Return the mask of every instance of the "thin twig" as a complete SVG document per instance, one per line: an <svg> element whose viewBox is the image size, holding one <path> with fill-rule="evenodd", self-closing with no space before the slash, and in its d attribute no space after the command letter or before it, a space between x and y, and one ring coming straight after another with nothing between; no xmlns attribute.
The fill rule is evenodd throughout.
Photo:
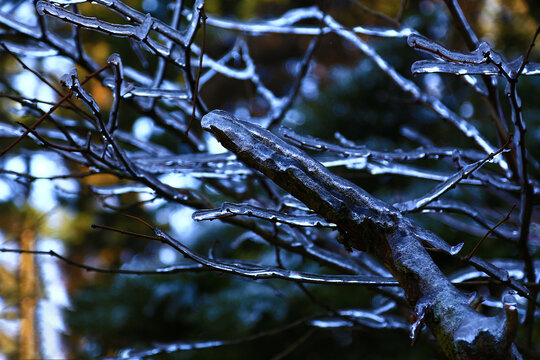
<svg viewBox="0 0 540 360"><path fill-rule="evenodd" d="M51 107L51 109L41 116L39 119L26 129L24 133L4 149L0 153L0 158L3 156L15 146L29 134L33 130L42 123L41 122L54 112L57 108L73 94L73 90L69 90L61 99L57 101L55 105ZM93 77L97 75L111 66L110 64L106 64L97 70L87 76L80 84L83 85Z"/></svg>
<svg viewBox="0 0 540 360"><path fill-rule="evenodd" d="M160 237L142 234L128 231L104 225L94 224L90 226L95 229L102 229L116 232L127 235L143 238L160 241L162 240Z"/></svg>
<svg viewBox="0 0 540 360"><path fill-rule="evenodd" d="M286 113L293 104L296 98L300 88L303 80L307 74L311 60L321 40L323 34L322 29L324 25L323 16L320 23L320 27L321 31L310 43L308 48L301 62L298 72L295 77L295 82L287 97L287 99L281 107L278 113L274 115L269 124L267 128L270 129L277 125L282 119Z"/></svg>
<svg viewBox="0 0 540 360"><path fill-rule="evenodd" d="M536 41L537 38L540 33L540 24L539 24L535 32L527 50L523 59L520 67L518 71L518 75L521 75L526 66L529 62L529 58Z"/></svg>
<svg viewBox="0 0 540 360"><path fill-rule="evenodd" d="M397 16L396 15L396 20L400 25L401 27L401 22L402 22L408 2L408 0L402 0L401 2L400 9Z"/></svg>
<svg viewBox="0 0 540 360"><path fill-rule="evenodd" d="M0 41L0 46L14 58L22 67L24 69L29 71L37 77L45 84L51 88L54 92L60 96L63 96L62 92L58 89L50 82L43 76L38 72L30 67L15 53L10 50L5 43ZM86 117L90 117L85 111L81 109L73 102L69 99L66 101L78 112Z"/></svg>
<svg viewBox="0 0 540 360"><path fill-rule="evenodd" d="M206 21L207 17L204 10L204 4L201 9L201 13L202 29L203 31L202 36L201 53L199 59L199 63L195 85L193 92L193 108L191 118L185 133L188 134L195 119L196 113L196 107L198 96L199 82L202 70L202 65L203 59L205 52L206 28Z"/></svg>
<svg viewBox="0 0 540 360"><path fill-rule="evenodd" d="M190 344L193 345L192 349L213 348L241 344L276 335L302 325L304 325L310 320L316 318L316 314L315 316L309 316L302 318L280 327L270 330L264 331L251 335L237 339L231 340L203 341L201 346L197 346L197 342L192 342L188 343L184 342L166 344L161 346L157 346L149 350L144 351L132 352L127 353L130 357L137 358L141 358L147 356L153 356L165 353L169 353L180 350ZM183 345L175 348L175 344ZM177 350L170 350L175 349Z"/></svg>
<svg viewBox="0 0 540 360"><path fill-rule="evenodd" d="M502 110L501 104L499 99L496 78L488 76L482 76L483 83L487 89L488 95L484 98L486 103L489 107L492 118L496 126L499 142L501 145L509 135L505 119L505 115ZM478 47L479 42L478 37L467 20L457 0L444 0L451 14L455 24L467 44L468 47L471 51ZM505 158L513 173L515 173L517 165L510 153Z"/></svg>
<svg viewBox="0 0 540 360"><path fill-rule="evenodd" d="M20 122L15 122L24 128L31 133L46 146L51 148L60 150L68 152L81 152L84 151L80 148L69 147L56 144L50 142L40 135L36 130L32 129L24 123Z"/></svg>
<svg viewBox="0 0 540 360"><path fill-rule="evenodd" d="M155 227L144 220L136 216L124 213L122 215L129 218L133 219L140 222L149 228L149 229L154 230L155 230Z"/></svg>
<svg viewBox="0 0 540 360"><path fill-rule="evenodd" d="M90 171L79 173L73 173L62 175L48 176L35 176L25 173L17 172L12 170L0 169L0 173L8 174L10 175L14 175L18 177L23 177L29 179L30 181L41 180L69 179L70 178L82 178L97 174L98 173L94 171Z"/></svg>
<svg viewBox="0 0 540 360"><path fill-rule="evenodd" d="M374 10L371 8L365 5L358 0L351 0L353 3L365 12L375 17L385 21L391 24L395 27L400 28L401 26L400 22L397 20L381 12Z"/></svg>
<svg viewBox="0 0 540 360"><path fill-rule="evenodd" d="M506 221L508 220L513 210L515 209L516 205L513 205L512 207L505 217L487 231L486 233L471 251L465 258L467 261L470 260L473 255L483 242L489 235L489 234Z"/></svg>
<svg viewBox="0 0 540 360"><path fill-rule="evenodd" d="M310 337L312 336L316 329L311 328L313 329L308 330L304 335L295 341L289 346L281 352L272 358L272 360L279 360L283 359L289 355L303 343Z"/></svg>
<svg viewBox="0 0 540 360"><path fill-rule="evenodd" d="M91 272L110 274L141 275L155 275L172 274L180 272L194 272L207 271L208 269L199 264L179 265L175 265L167 267L150 270L113 269L99 268L74 261L52 250L44 251L35 250L17 249L0 248L0 253L10 253L42 255L46 255L54 257L69 265Z"/></svg>

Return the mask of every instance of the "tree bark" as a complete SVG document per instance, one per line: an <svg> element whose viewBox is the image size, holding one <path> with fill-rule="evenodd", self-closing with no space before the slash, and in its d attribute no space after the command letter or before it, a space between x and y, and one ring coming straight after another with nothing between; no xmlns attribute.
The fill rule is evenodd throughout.
<svg viewBox="0 0 540 360"><path fill-rule="evenodd" d="M213 111L202 118L202 127L209 131L229 150L236 154L237 158L248 166L262 173L325 219L338 225L344 245L373 254L388 268L404 289L408 303L416 318L424 321L440 343L445 354L451 359L498 359L521 358L513 344L518 311L511 305L506 306L506 311L494 317L488 317L475 311L461 292L451 284L422 245L422 241L433 244L445 243L434 234L422 228L401 214L397 209L374 197L356 185L332 173L328 169L301 150L287 143L269 131L251 123L242 121L223 111Z"/></svg>

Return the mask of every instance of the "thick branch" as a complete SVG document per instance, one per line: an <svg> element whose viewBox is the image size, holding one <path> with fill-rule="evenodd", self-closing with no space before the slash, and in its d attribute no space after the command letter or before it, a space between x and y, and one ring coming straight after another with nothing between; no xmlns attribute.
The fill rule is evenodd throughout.
<svg viewBox="0 0 540 360"><path fill-rule="evenodd" d="M236 154L239 160L264 174L327 220L336 224L345 238L346 245L370 252L379 258L398 280L405 291L410 306L413 310L419 302L427 303L428 309L425 318L426 323L438 339L447 355L452 358L464 359L495 358L509 358L512 350L513 333L506 333L506 319L502 317L486 317L471 308L466 297L452 285L435 264L419 240L418 233L436 237L404 217L393 207L373 197L362 189L331 172L304 152L288 144L270 132L250 123L238 120L228 113L221 111L213 111L205 116L202 121L203 128L213 133L224 146Z"/></svg>

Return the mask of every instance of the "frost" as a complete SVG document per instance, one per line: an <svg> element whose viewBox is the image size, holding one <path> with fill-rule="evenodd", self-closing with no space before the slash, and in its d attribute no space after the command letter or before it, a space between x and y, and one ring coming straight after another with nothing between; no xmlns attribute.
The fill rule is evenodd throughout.
<svg viewBox="0 0 540 360"><path fill-rule="evenodd" d="M144 219L155 236L144 236L145 240L162 242L153 255L168 266L140 271L121 265L125 274L165 274L206 271L253 280L251 284L282 282L372 289L378 294L370 308L334 309L302 321L302 325L325 328L407 329L415 340L425 323L438 336L451 348L465 343L473 347L481 341L495 339L506 324L514 324L520 312L526 313L529 290L523 283L539 277L537 261L496 259L488 261L475 256L460 257L464 244L452 245L407 217L407 212L429 213L468 235L483 236L488 231L499 240L519 243L519 250L540 244L539 233L526 222L535 218L534 197L540 194L540 187L528 171L539 167L525 146L525 122L515 85L520 75L540 75L540 64L529 62L528 55L509 61L485 43L479 42L457 8L452 10L476 49L468 52L455 51L425 37L406 25L421 24L418 15L406 15L401 26L377 27L341 23L341 18L316 6L296 8L280 14L243 21L206 14L203 0L190 3L179 1L162 6L155 1L142 1L144 13L121 0L36 0L37 16L29 1L1 7L0 18L6 53L18 62L3 98L14 109L5 115L23 123L0 123L0 135L16 143L26 137L2 163L0 185L5 193L27 186L31 204L46 212L60 200L71 201L90 187L90 193L107 212L120 212L140 206L156 215ZM318 100L327 77L352 87L352 75L367 78L377 70L402 91L403 98L432 112L431 121L444 120L454 127L461 148L433 136L429 124L417 130L403 123L401 148L384 148L390 143L378 142L361 143L349 134L323 134L325 140L278 127L283 124L295 127L308 120L296 99ZM447 97L444 74L455 75L489 103L500 136L485 132L489 123L478 127L472 102ZM153 344L147 351L130 349L118 354L122 358L136 358L229 345L242 340L220 339ZM412 75L427 74L419 79L400 73L402 58L385 58L378 53L380 38L393 38L394 44L405 43L432 57L412 64ZM278 79L255 45L276 36L299 49L283 61L288 77ZM133 52L110 55L107 61L93 59L80 32L96 32L128 42ZM517 292L494 296L485 290L483 306L502 309L501 316L490 318L472 308L480 297L464 296L464 288L472 287L471 281L494 281ZM506 111L498 115L496 77L507 79L514 136L511 153L502 155L489 141L504 143L508 137ZM379 187L384 201L363 190L364 177L385 181L394 176L427 180L434 185L425 195L421 185L399 189ZM357 66L329 68L315 49L330 38L350 56L362 55ZM238 237L227 244L231 251L222 251L217 245L200 253L199 234L209 227L221 232L223 223L236 226ZM498 201L487 206L446 199L449 190L461 185L498 194ZM442 39L450 22L438 5L423 1L419 9L438 19L431 33ZM524 210L499 228L501 203L519 198ZM432 253L442 253L461 270L446 277ZM245 241L255 242L260 249L246 260L233 257ZM64 73L71 68L84 69L92 79L81 80L74 69L61 78L67 89L56 89L59 69ZM232 94L226 103L214 98L216 85ZM414 304L412 325L403 317L402 304ZM109 174L115 181L103 183L85 180L96 174ZM346 106L339 102L332 105L334 112L346 114ZM156 227L152 220L172 230L171 235ZM209 111L219 103L229 111ZM89 111L69 96L79 97ZM245 311L249 322L259 317ZM113 102L103 101L103 95L112 96ZM445 2L452 9L458 2ZM488 161L495 165L481 168Z"/></svg>

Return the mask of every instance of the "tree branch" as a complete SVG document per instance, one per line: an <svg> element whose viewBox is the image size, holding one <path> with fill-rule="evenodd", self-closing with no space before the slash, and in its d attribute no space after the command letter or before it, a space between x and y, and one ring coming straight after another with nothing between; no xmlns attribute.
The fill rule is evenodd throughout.
<svg viewBox="0 0 540 360"><path fill-rule="evenodd" d="M432 238L436 236L425 231L403 216L395 209L370 195L362 189L330 172L304 152L286 143L268 131L250 123L238 120L228 113L221 111L214 111L203 117L202 125L205 130L212 132L223 145L236 154L239 160L264 174L327 220L337 224L346 245L373 253L385 264L400 283L412 309L420 301L426 302L429 308L425 317L426 323L438 339L446 354L454 358L471 358L475 353L483 358L506 356L511 357L513 334L505 332L505 318L487 317L473 310L464 296L451 284L434 263L418 239L419 232Z"/></svg>

